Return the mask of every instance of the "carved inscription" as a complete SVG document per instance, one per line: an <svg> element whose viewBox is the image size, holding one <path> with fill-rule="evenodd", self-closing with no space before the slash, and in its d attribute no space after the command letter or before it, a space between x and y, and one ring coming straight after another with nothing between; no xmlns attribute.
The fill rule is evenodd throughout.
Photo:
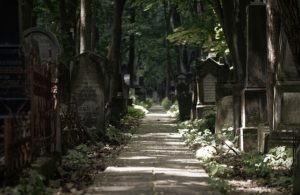
<svg viewBox="0 0 300 195"><path fill-rule="evenodd" d="M216 84L217 80L216 79L213 75L209 74L205 76L203 80L203 88L204 102L211 102L211 103L216 101Z"/></svg>

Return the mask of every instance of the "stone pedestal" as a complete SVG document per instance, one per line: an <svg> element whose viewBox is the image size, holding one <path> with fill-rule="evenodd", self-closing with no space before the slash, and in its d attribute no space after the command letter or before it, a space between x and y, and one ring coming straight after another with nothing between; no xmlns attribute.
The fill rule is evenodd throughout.
<svg viewBox="0 0 300 195"><path fill-rule="evenodd" d="M258 137L258 130L257 128L245 127L244 128L240 128L238 132L239 132L238 137L239 135L239 140L240 150L243 151L247 152L255 150L259 149L258 148L258 141L257 143Z"/></svg>
<svg viewBox="0 0 300 195"><path fill-rule="evenodd" d="M268 122L267 116L266 97L266 92L265 88L247 88L242 91L241 108L241 128L239 129L240 149L243 151L245 148L245 151L254 150L259 150L259 146L263 145L263 143L259 143L260 141L259 136L263 132L259 132L258 126L267 126Z"/></svg>
<svg viewBox="0 0 300 195"><path fill-rule="evenodd" d="M222 129L226 129L230 127L233 127L233 97L231 96L225 96L218 101L216 107L216 117L215 130L217 134L220 134L222 131Z"/></svg>

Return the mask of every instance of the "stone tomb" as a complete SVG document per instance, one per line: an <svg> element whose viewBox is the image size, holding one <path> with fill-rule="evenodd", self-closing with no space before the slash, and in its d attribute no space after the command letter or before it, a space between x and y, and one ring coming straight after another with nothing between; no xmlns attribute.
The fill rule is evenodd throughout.
<svg viewBox="0 0 300 195"><path fill-rule="evenodd" d="M300 77L296 70L296 64L292 56L290 47L285 35L283 29L280 34L280 55L280 61L277 69L276 76L277 80L274 87L274 113L272 117L274 126L271 129L270 134L269 147L276 145L285 145L295 147L300 143L300 122L299 118L300 112L299 108L300 104Z"/></svg>
<svg viewBox="0 0 300 195"><path fill-rule="evenodd" d="M266 127L268 126L266 97L266 65L267 61L266 40L266 16L265 5L260 2L252 2L247 9L248 16L247 19L247 55L246 72L245 85L241 95L241 126L238 131L240 149L243 151L258 150L259 145L263 142L264 138L259 139L259 135L265 135L257 131L268 129ZM265 128L258 128L258 126L263 127Z"/></svg>
<svg viewBox="0 0 300 195"><path fill-rule="evenodd" d="M201 63L196 66L197 72L196 71L197 79L197 87L198 91L197 92L198 96L197 105L197 113L198 117L196 118L200 118L203 117L203 113L205 110L215 108L216 103L217 99L217 90L218 84L223 82L227 79L227 75L225 71L227 71L227 66L225 65L220 64L213 59L209 58L205 60L200 62Z"/></svg>
<svg viewBox="0 0 300 195"><path fill-rule="evenodd" d="M76 102L81 123L85 126L89 128L96 128L99 134L104 133L105 127L105 86L106 80L104 72L104 69L106 61L100 57L94 54L90 53L83 53L78 56L72 71L71 83L72 83L71 91L73 100Z"/></svg>

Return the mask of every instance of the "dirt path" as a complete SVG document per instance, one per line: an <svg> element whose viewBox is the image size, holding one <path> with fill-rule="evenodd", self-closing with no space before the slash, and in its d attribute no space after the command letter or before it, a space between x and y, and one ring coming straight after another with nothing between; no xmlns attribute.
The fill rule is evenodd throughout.
<svg viewBox="0 0 300 195"><path fill-rule="evenodd" d="M161 107L154 106L144 120L137 133L123 150L113 166L109 166L106 170L97 177L94 185L85 190L84 194L113 194L128 195L168 194L172 195L177 194L187 195L185 194L220 194L208 183L209 179L207 174L195 158L193 153L188 149L182 141L181 137L175 130L175 124L172 118L168 117Z"/></svg>

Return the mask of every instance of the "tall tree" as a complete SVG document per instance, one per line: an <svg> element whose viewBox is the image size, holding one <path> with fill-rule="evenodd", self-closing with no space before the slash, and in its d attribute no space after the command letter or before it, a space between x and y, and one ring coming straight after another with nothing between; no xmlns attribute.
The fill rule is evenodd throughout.
<svg viewBox="0 0 300 195"><path fill-rule="evenodd" d="M111 75L110 84L109 101L111 101L113 97L117 96L117 91L119 87L117 82L119 78L121 59L121 48L122 28L122 16L126 0L114 0L114 12L112 30L112 35L110 49L108 55L108 59L110 75Z"/></svg>
<svg viewBox="0 0 300 195"><path fill-rule="evenodd" d="M83 53L87 51L91 51L91 27L91 18L92 14L91 13L92 11L91 0L81 0L80 3L80 53Z"/></svg>

